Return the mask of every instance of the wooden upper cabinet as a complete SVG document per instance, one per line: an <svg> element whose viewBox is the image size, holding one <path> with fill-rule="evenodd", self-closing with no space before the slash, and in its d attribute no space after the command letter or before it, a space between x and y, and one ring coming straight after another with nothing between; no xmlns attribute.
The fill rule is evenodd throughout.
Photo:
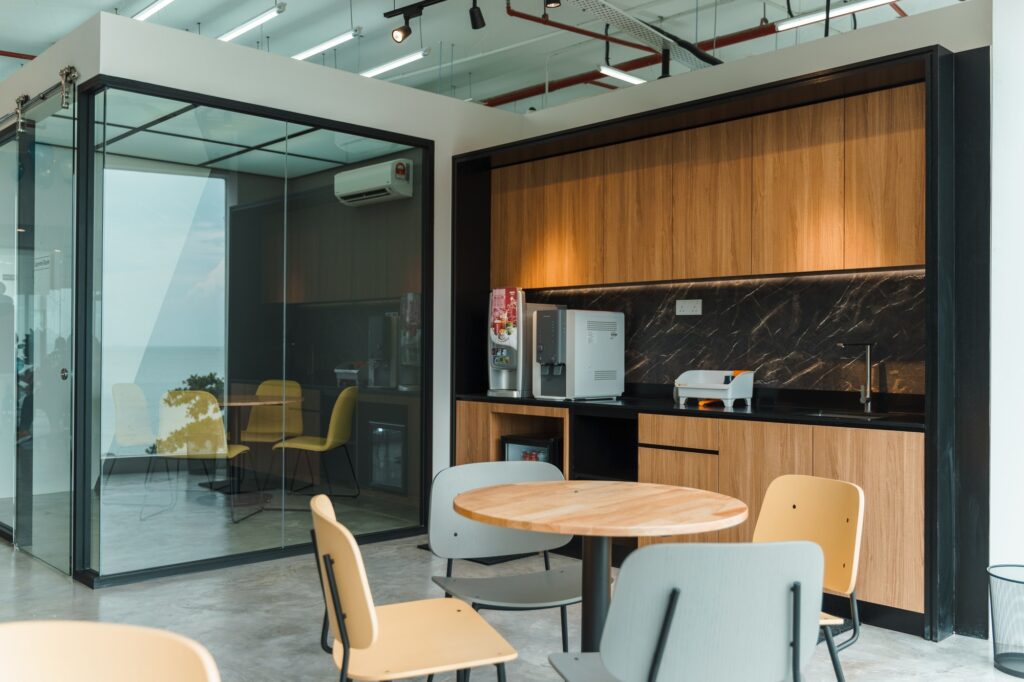
<svg viewBox="0 0 1024 682"><path fill-rule="evenodd" d="M673 279L736 276L751 274L751 118L736 121L688 130L672 135L674 167L672 183L673 205Z"/></svg>
<svg viewBox="0 0 1024 682"><path fill-rule="evenodd" d="M673 230L672 201L673 149L672 136L659 136L603 148L604 183L601 193L593 198L603 209L599 216L588 216L597 223L594 237L604 241L604 256L603 281L610 283L668 280L673 278L672 238Z"/></svg>
<svg viewBox="0 0 1024 682"><path fill-rule="evenodd" d="M846 179L845 204L845 267L849 269L923 264L925 256L925 105L924 84L920 83L847 98L845 102L845 157Z"/></svg>
<svg viewBox="0 0 1024 682"><path fill-rule="evenodd" d="M752 121L753 177L752 228L752 272L756 274L835 270L844 268L844 103L840 99L754 117Z"/></svg>

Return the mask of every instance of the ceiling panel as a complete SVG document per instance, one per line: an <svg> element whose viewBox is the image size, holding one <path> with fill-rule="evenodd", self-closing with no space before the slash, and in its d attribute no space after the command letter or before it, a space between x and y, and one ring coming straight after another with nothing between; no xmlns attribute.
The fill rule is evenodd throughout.
<svg viewBox="0 0 1024 682"><path fill-rule="evenodd" d="M200 106L161 123L153 127L154 131L183 135L212 141L249 147L254 147L282 139L288 134L293 134L309 128L306 126L214 108Z"/></svg>
<svg viewBox="0 0 1024 682"><path fill-rule="evenodd" d="M296 136L267 147L267 149L284 152L349 164L389 154L410 148L405 145L328 130L320 129Z"/></svg>
<svg viewBox="0 0 1024 682"><path fill-rule="evenodd" d="M283 154L260 150L253 150L209 165L211 167L226 170L256 174L282 178L287 177L295 178L336 167L336 163L307 159L299 157L287 157Z"/></svg>
<svg viewBox="0 0 1024 682"><path fill-rule="evenodd" d="M238 147L145 131L141 131L108 145L106 150L111 153L162 161L194 165L200 165L212 160L238 151Z"/></svg>
<svg viewBox="0 0 1024 682"><path fill-rule="evenodd" d="M96 109L96 121L102 124L105 120L112 124L131 128L144 126L189 106L185 103L174 100L121 90L107 89L103 97L97 98Z"/></svg>

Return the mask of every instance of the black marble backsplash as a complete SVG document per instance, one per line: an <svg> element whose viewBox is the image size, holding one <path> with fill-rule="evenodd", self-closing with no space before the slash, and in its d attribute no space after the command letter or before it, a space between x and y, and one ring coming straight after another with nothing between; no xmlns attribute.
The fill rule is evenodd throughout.
<svg viewBox="0 0 1024 682"><path fill-rule="evenodd" d="M880 393L925 394L925 279L923 269L865 273L853 273L681 283L529 291L527 301L563 304L569 308L620 311L626 315L626 383L671 384L680 373L689 369L754 369L757 386L785 389L857 391L864 381L863 349L839 349L839 341L873 341L874 387ZM702 299L701 316L675 316L676 299Z"/></svg>

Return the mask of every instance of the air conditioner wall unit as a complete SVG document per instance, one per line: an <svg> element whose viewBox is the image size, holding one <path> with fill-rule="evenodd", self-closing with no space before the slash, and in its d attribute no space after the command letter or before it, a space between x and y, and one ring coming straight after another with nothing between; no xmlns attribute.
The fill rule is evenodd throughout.
<svg viewBox="0 0 1024 682"><path fill-rule="evenodd" d="M343 204L349 206L359 206L401 199L411 198L413 194L412 180L413 162L409 159L395 159L390 161L339 172L334 176L334 192L337 199Z"/></svg>

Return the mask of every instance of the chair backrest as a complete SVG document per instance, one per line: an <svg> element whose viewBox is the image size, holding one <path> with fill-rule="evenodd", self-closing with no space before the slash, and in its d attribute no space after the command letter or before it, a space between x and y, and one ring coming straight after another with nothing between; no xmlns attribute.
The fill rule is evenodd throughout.
<svg viewBox="0 0 1024 682"><path fill-rule="evenodd" d="M303 431L302 404L302 387L297 381L272 379L261 382L255 393L257 397L283 399L290 401L283 405L258 405L251 408L246 424L245 432L280 436L281 438L301 435Z"/></svg>
<svg viewBox="0 0 1024 682"><path fill-rule="evenodd" d="M150 446L154 444L155 438L152 430L148 408L148 403L142 390L136 383L119 383L112 386L115 421L115 440L119 446Z"/></svg>
<svg viewBox="0 0 1024 682"><path fill-rule="evenodd" d="M465 464L442 469L435 477L432 484L428 525L429 545L434 554L444 559L462 559L533 553L554 549L563 546L571 540L572 535L557 535L504 528L471 520L457 513L453 506L453 500L460 493L477 488L514 483L563 480L562 472L550 463L525 461L500 461Z"/></svg>
<svg viewBox="0 0 1024 682"><path fill-rule="evenodd" d="M800 619L798 667L801 671L815 650L822 597L822 551L812 542L760 544L656 544L634 551L621 566L601 641L600 656L611 674L623 682L648 681L673 589L679 591L656 680L667 681L742 680L746 682L778 682L792 679L793 659L794 583L800 583L798 614Z"/></svg>
<svg viewBox="0 0 1024 682"><path fill-rule="evenodd" d="M156 447L157 454L178 456L213 457L224 456L227 452L227 438L221 410L217 400L211 393L205 391L173 390L166 393L160 407L159 432Z"/></svg>
<svg viewBox="0 0 1024 682"><path fill-rule="evenodd" d="M330 449L346 444L351 437L353 417L358 397L358 387L350 386L343 390L336 400L332 412L326 438L326 447Z"/></svg>
<svg viewBox="0 0 1024 682"><path fill-rule="evenodd" d="M786 475L774 479L766 492L753 535L753 542L774 542L804 540L815 542L821 547L825 557L824 590L839 595L848 595L855 589L863 524L864 494L859 486L845 481L802 475Z"/></svg>
<svg viewBox="0 0 1024 682"><path fill-rule="evenodd" d="M355 539L348 529L337 521L332 503L325 494L314 496L310 502L317 555L317 561L333 642L341 641L341 633L332 595L329 577L325 567L324 556L329 556L333 564L333 573L350 645L354 648L367 648L376 641L378 634L378 624L373 601L360 551Z"/></svg>
<svg viewBox="0 0 1024 682"><path fill-rule="evenodd" d="M219 682L220 678L215 661L205 647L194 641L178 634L152 628L110 623L48 620L40 621L11 622L0 625L0 659L2 663L3 679L39 682L63 682L68 679L84 682Z"/></svg>

